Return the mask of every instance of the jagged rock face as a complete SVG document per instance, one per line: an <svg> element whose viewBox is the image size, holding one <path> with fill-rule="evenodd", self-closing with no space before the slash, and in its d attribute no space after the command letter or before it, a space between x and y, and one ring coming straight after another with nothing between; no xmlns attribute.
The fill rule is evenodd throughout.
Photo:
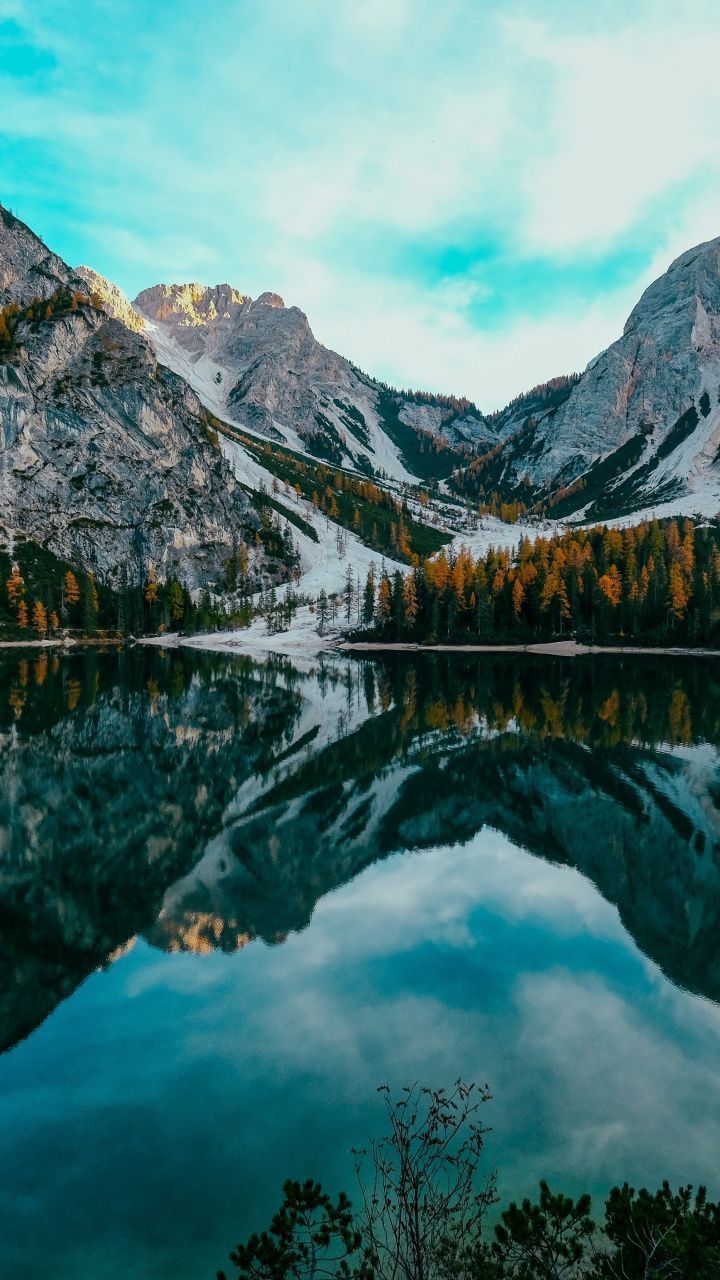
<svg viewBox="0 0 720 1280"><path fill-rule="evenodd" d="M125 293L117 286L88 266L81 265L75 268L75 274L84 282L86 289L99 299L102 307L111 317L121 320L129 329L141 333L145 327L145 320L135 309Z"/></svg>
<svg viewBox="0 0 720 1280"><path fill-rule="evenodd" d="M159 284L141 292L135 300L134 306L144 316L160 325L167 325L184 348L198 355L206 353L210 337L226 332L229 324L246 300L245 296L227 284L208 287L195 283L179 285Z"/></svg>
<svg viewBox="0 0 720 1280"><path fill-rule="evenodd" d="M212 393L209 408L239 424L276 439L285 439L333 462L368 467L402 478L412 474L418 457L406 458L403 437L418 432L445 436L454 443L495 437L477 411L465 413L434 402L417 403L398 394L388 393L379 383L361 373L351 362L316 341L305 314L298 307L286 307L280 295L265 292L255 301L226 285L209 288L188 284L155 286L139 294L134 305L150 322L148 332L161 360L187 376L207 403L208 385Z"/></svg>
<svg viewBox="0 0 720 1280"><path fill-rule="evenodd" d="M58 256L49 251L43 243L29 228L0 205L0 308L14 301L23 305L38 297L47 298L62 286L82 288L83 283Z"/></svg>
<svg viewBox="0 0 720 1280"><path fill-rule="evenodd" d="M181 378L159 365L149 341L97 306L82 304L76 311L19 324L12 349L0 359L0 535L8 542L20 534L48 545L53 552L81 564L112 582L123 570L138 579L153 565L162 577L175 572L193 588L219 580L234 540L254 543L259 521L248 498L238 486L210 430L198 397ZM39 269L48 294L76 277L21 224L4 222L4 279L13 296L36 296ZM253 569L276 579L284 570L254 550Z"/></svg>
<svg viewBox="0 0 720 1280"><path fill-rule="evenodd" d="M535 483L549 487L587 477L587 493L576 504L596 503L589 515L632 509L687 492L717 491L720 487L716 461L720 440L720 238L687 251L645 292L629 317L622 338L593 360L563 405L542 417L524 454L512 460L511 471L517 476L527 473ZM592 465L602 458L609 460L602 469Z"/></svg>
<svg viewBox="0 0 720 1280"><path fill-rule="evenodd" d="M123 566L136 578L151 564L164 576L175 572L195 587L219 577L234 536L250 539L259 523L201 422L201 403L184 382L158 366L148 343L100 311L70 315L25 333L13 362L0 367L0 410L3 426L3 454L0 472L0 504L7 536L20 531L34 540L46 543L55 553L94 568L103 579L114 580Z"/></svg>

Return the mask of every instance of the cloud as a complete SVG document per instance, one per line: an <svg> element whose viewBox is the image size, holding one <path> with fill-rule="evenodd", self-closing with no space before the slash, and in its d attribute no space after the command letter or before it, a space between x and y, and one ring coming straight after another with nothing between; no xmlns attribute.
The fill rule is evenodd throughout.
<svg viewBox="0 0 720 1280"><path fill-rule="evenodd" d="M387 276L332 271L320 261L307 257L275 262L272 276L287 302L300 302L320 340L352 358L358 366L396 385L422 387L470 396L485 412L501 406L519 392L552 375L582 369L592 357L618 336L639 292L635 284L601 297L579 315L572 303L550 315L513 314L502 327L478 329L467 309L474 292L468 282L446 281L431 289Z"/></svg>
<svg viewBox="0 0 720 1280"><path fill-rule="evenodd" d="M132 294L163 277L229 280L254 295L270 287L304 308L320 338L368 370L397 383L468 394L489 410L536 381L583 365L618 334L642 287L681 250L720 231L720 85L714 66L720 18L709 4L624 6L607 0L589 13L563 3L548 3L539 22L531 5L479 6L458 0L443 6L400 0L344 7L321 0L298 6L274 0L259 8L221 3L199 19L195 5L179 0L170 23L134 0L80 12L72 5L4 5L26 40L51 59L35 76L13 75L13 47L2 68L5 198L71 260L88 260ZM614 262L631 255L636 267L618 280ZM451 271L435 269L447 254L455 260Z"/></svg>
<svg viewBox="0 0 720 1280"><path fill-rule="evenodd" d="M522 166L521 183L524 195L521 234L525 249L568 256L581 247L602 245L627 232L664 192L673 192L682 203L682 185L708 172L719 195L720 140L716 125L720 107L720 84L716 71L720 18L692 26L685 10L677 18L653 23L641 18L608 33L563 34L536 23L507 21L506 38L530 60L541 65L549 87L549 108L538 153Z"/></svg>

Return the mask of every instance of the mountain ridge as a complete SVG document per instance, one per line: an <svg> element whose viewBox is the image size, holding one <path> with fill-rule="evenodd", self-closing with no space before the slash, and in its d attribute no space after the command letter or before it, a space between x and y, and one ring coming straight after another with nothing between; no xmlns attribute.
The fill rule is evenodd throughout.
<svg viewBox="0 0 720 1280"><path fill-rule="evenodd" d="M90 267L71 268L8 210L0 209L0 415L3 446L0 462L3 537L23 534L111 579L122 572L180 574L193 588L217 583L238 540L250 547L254 582L278 581L287 571L257 542L265 491L277 489L272 451L252 458L239 441L226 442L221 424L273 441L304 459L318 491L327 481L323 467L366 475L397 501L413 497L412 517L454 533L465 527L463 511L496 499L556 518L594 522L656 510L713 515L720 505L720 237L688 250L643 292L617 341L590 361L583 373L549 379L488 416L465 398L390 388L317 340L304 312L270 291L254 299L230 284L155 284L131 300ZM273 506L298 527L287 492L278 491ZM422 486L430 486L437 496L419 502Z"/></svg>

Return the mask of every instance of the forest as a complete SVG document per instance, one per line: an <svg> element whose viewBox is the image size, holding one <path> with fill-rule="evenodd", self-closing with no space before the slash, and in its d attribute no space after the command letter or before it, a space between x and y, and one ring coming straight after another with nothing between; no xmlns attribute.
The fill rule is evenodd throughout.
<svg viewBox="0 0 720 1280"><path fill-rule="evenodd" d="M239 442L253 457L275 475L274 493L294 494L299 504L302 499L333 521L354 532L363 543L379 553L407 563L433 554L449 540L449 536L415 519L404 500L388 492L371 479L352 474L321 462L314 462L270 441L261 441L223 423L212 415L207 415L209 426Z"/></svg>
<svg viewBox="0 0 720 1280"><path fill-rule="evenodd" d="M720 640L720 527L715 521L699 523L688 520L645 521L633 528L617 529L604 526L564 531L549 538L521 538L517 552L492 548L476 559L467 549L426 560L407 576L369 573L363 597L363 621L373 637L386 641L414 641L424 643L527 643L572 637L587 643L622 642L691 646L714 645Z"/></svg>
<svg viewBox="0 0 720 1280"><path fill-rule="evenodd" d="M233 611L218 608L206 591L194 602L186 585L173 575L161 582L151 569L140 582L125 578L113 588L77 566L58 558L45 548L29 541L17 543L11 553L0 549L0 638L14 641L39 640L66 635L74 639L121 640L126 637L180 630L191 632L232 625L246 625L253 613L247 599L248 580L243 594L243 571L248 565L240 547L228 560L226 566L226 587L239 591Z"/></svg>

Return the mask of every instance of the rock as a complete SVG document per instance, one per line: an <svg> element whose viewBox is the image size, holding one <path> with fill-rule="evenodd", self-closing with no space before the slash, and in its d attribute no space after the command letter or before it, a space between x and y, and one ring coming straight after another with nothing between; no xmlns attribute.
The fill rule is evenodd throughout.
<svg viewBox="0 0 720 1280"><path fill-rule="evenodd" d="M151 345L143 335L128 326L121 294L102 282L103 306L86 303L18 325L12 348L0 357L0 537L10 541L22 534L113 582L125 571L134 580L143 577L151 564L162 577L176 573L193 588L219 581L235 540L251 544L251 566L258 580L277 580L286 571L255 546L260 521L250 499L237 484L196 395L181 378L159 365ZM46 297L80 280L21 223L3 212L0 269L5 295L29 300L44 286ZM118 310L122 320L109 315L106 305ZM79 281L87 292L88 277Z"/></svg>
<svg viewBox="0 0 720 1280"><path fill-rule="evenodd" d="M85 285L58 256L49 251L42 241L29 228L0 204L0 308L14 302L24 305L36 298L47 298L63 285L83 289Z"/></svg>
<svg viewBox="0 0 720 1280"><path fill-rule="evenodd" d="M134 305L150 322L148 333L161 359L187 376L214 412L252 430L297 446L298 440L308 451L328 461L405 479L425 475L422 445L428 437L444 436L454 444L495 442L496 438L477 410L429 396L421 402L387 388L363 374L351 362L316 341L305 314L298 307L287 307L279 294L267 292L254 300L224 284L207 289L195 284L156 285L138 295ZM208 368L211 384L223 388L209 403L207 396ZM448 462L447 473L463 459L456 456Z"/></svg>
<svg viewBox="0 0 720 1280"><path fill-rule="evenodd" d="M702 501L720 495L720 477L716 461L720 440L720 237L692 249L674 261L666 273L649 286L630 315L621 338L592 361L563 404L540 418L523 453L510 458L505 477L506 483L527 474L534 484L548 489L585 479L586 488L578 494L576 506L587 505L587 516L618 514L682 495Z"/></svg>
<svg viewBox="0 0 720 1280"><path fill-rule="evenodd" d="M145 321L120 288L89 267L82 265L75 268L75 273L85 284L87 291L95 295L100 301L102 308L112 317L120 320L130 329L136 332L142 332L145 328Z"/></svg>

